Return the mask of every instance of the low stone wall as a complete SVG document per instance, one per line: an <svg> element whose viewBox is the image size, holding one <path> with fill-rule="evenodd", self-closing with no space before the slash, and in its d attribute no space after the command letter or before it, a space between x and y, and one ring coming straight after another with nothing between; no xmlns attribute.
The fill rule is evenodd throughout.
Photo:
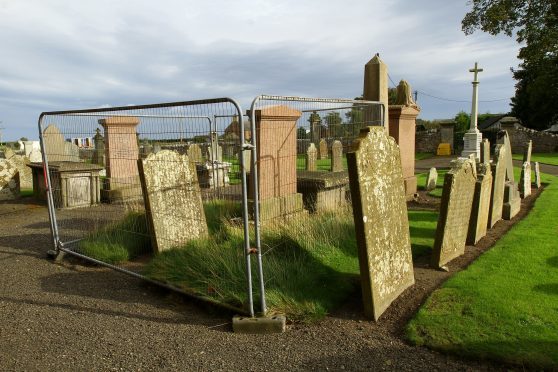
<svg viewBox="0 0 558 372"><path fill-rule="evenodd" d="M512 125L506 126L503 122L501 128L507 131L510 138L511 146L514 153L522 153L525 149L527 143L530 139L532 142L532 152L537 153L543 153L558 152L558 135L542 131L538 131L521 126L517 124L513 126Z"/></svg>
<svg viewBox="0 0 558 372"><path fill-rule="evenodd" d="M415 152L435 153L439 144L441 143L441 133L439 129L431 129L433 130L421 131L417 131L415 135Z"/></svg>

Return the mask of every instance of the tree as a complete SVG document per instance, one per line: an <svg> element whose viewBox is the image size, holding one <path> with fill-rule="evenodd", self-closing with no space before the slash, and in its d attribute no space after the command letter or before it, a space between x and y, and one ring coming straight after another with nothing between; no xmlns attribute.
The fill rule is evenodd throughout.
<svg viewBox="0 0 558 372"><path fill-rule="evenodd" d="M28 141L28 138L26 137L21 137L20 140L20 141L24 142L22 141Z"/></svg>
<svg viewBox="0 0 558 372"><path fill-rule="evenodd" d="M509 36L515 35L517 40L522 46L519 51L518 58L522 60L518 69L511 69L517 82L515 96L512 100L512 114L520 118L526 126L537 129L545 129L554 123L558 122L558 2L554 0L471 0L472 10L467 13L462 21L462 27L465 34L470 34L479 29L494 35L503 33Z"/></svg>
<svg viewBox="0 0 558 372"><path fill-rule="evenodd" d="M464 111L460 111L455 117L454 120L456 124L455 127L455 132L459 133L460 132L464 132L468 130L470 126L470 115Z"/></svg>
<svg viewBox="0 0 558 372"><path fill-rule="evenodd" d="M340 137L344 136L343 120L342 119L339 112L335 111L329 113L325 116L324 120L327 126L328 130L329 136L336 137Z"/></svg>

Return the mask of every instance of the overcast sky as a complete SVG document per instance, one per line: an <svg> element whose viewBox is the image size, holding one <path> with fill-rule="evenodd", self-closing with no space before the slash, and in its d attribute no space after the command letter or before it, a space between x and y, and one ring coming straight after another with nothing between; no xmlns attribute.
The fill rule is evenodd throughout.
<svg viewBox="0 0 558 372"><path fill-rule="evenodd" d="M0 0L0 127L4 127L2 141L25 137L38 139L37 118L44 111L177 101L227 96L237 99L245 109L256 95L264 94L351 98L362 94L364 65L377 51L388 66L390 76L396 85L403 78L419 91L418 102L422 110L420 117L430 119L453 117L460 110L470 111L472 74L467 71L477 60L484 71L480 75L479 97L481 101L504 99L499 101L479 103L479 112L507 112L515 89L510 67L516 67L518 47L513 38L492 36L482 33L465 36L461 30L461 20L468 8L466 0L381 1L377 0L326 1L322 0L235 0L190 1L183 0L134 1L129 0ZM444 101L427 96L432 96L465 102Z"/></svg>

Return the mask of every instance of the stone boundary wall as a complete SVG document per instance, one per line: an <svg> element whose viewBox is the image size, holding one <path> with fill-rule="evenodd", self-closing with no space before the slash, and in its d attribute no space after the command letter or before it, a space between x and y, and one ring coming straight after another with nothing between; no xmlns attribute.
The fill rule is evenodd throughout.
<svg viewBox="0 0 558 372"><path fill-rule="evenodd" d="M558 134L554 134L542 131L538 131L528 128L526 128L518 124L514 126L508 126L502 125L501 128L507 131L510 138L511 146L514 153L519 154L523 153L528 142L530 139L532 142L532 152L537 153L543 153L558 152Z"/></svg>
<svg viewBox="0 0 558 372"><path fill-rule="evenodd" d="M417 131L415 134L415 152L436 153L438 146L441 142L441 132L438 128L425 131Z"/></svg>

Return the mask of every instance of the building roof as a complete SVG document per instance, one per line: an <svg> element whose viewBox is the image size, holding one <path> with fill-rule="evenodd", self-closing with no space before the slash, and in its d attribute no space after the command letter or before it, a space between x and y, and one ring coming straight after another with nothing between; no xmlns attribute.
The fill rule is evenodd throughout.
<svg viewBox="0 0 558 372"><path fill-rule="evenodd" d="M492 127L496 124L503 118L511 115L509 114L499 114L501 115L497 115L491 116L484 120L480 123L477 126L478 130L480 130L480 131L493 129Z"/></svg>

